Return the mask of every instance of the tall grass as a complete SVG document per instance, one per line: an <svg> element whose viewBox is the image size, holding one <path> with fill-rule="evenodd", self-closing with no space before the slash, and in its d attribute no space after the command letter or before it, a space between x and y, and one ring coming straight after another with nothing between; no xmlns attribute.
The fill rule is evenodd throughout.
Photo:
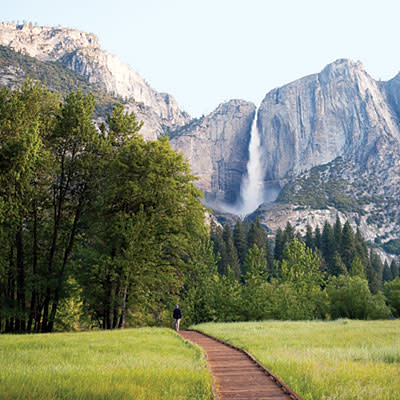
<svg viewBox="0 0 400 400"><path fill-rule="evenodd" d="M212 399L211 383L202 350L184 341L170 330L157 328L144 328L118 331L29 335L0 335L0 399L33 399L37 400L62 399L129 399L142 400L175 399Z"/></svg>
<svg viewBox="0 0 400 400"><path fill-rule="evenodd" d="M328 322L294 322L274 321L239 323L201 324L195 328L225 340L247 350L306 400L400 400L400 320L392 321L359 321L339 320Z"/></svg>

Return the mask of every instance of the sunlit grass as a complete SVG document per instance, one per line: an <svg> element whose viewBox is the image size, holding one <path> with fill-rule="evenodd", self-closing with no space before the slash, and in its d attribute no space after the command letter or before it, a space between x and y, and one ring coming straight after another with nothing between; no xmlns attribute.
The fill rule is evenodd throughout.
<svg viewBox="0 0 400 400"><path fill-rule="evenodd" d="M197 347L185 342L171 330L155 328L145 328L117 331L28 335L0 335L0 399L47 399L129 399L142 400L175 399L212 399L211 382L202 351Z"/></svg>
<svg viewBox="0 0 400 400"><path fill-rule="evenodd" d="M204 324L194 327L225 340L247 350L306 400L400 400L400 320L392 321L361 321L339 320L330 322L292 322L274 321L239 323Z"/></svg>

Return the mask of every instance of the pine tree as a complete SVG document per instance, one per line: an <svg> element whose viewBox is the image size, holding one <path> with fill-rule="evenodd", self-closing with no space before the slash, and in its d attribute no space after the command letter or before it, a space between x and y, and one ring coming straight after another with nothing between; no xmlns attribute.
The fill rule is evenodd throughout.
<svg viewBox="0 0 400 400"><path fill-rule="evenodd" d="M285 242L289 242L293 240L295 236L295 231L293 227L290 223L289 221L288 221L285 228L284 232Z"/></svg>
<svg viewBox="0 0 400 400"><path fill-rule="evenodd" d="M238 219L235 225L233 233L233 237L235 246L237 250L238 255L241 266L243 266L247 251L247 245L246 230L244 225L240 219Z"/></svg>
<svg viewBox="0 0 400 400"><path fill-rule="evenodd" d="M266 279L267 270L267 266L266 259L263 249L259 249L257 245L253 244L252 248L250 248L246 256L245 261L245 273L243 277L243 282L248 284L249 280L253 280L261 278Z"/></svg>
<svg viewBox="0 0 400 400"><path fill-rule="evenodd" d="M285 246L285 242L284 235L280 227L278 229L275 236L274 254L274 258L279 261L281 261L283 257L283 253Z"/></svg>
<svg viewBox="0 0 400 400"><path fill-rule="evenodd" d="M341 256L344 263L348 269L350 269L352 261L356 253L355 241L353 231L348 221L347 220L343 228L342 235L341 248L340 246L341 252Z"/></svg>
<svg viewBox="0 0 400 400"><path fill-rule="evenodd" d="M315 247L316 248L321 250L322 248L322 241L321 232L319 226L317 225L315 229L314 239L314 243Z"/></svg>
<svg viewBox="0 0 400 400"><path fill-rule="evenodd" d="M306 225L306 229L305 242L307 247L311 249L314 249L314 241L312 227L308 224Z"/></svg>
<svg viewBox="0 0 400 400"><path fill-rule="evenodd" d="M341 221L338 214L337 213L336 220L336 221L333 227L333 231L335 243L335 248L340 254L342 251L342 226Z"/></svg>
<svg viewBox="0 0 400 400"><path fill-rule="evenodd" d="M366 279L365 270L364 266L360 257L359 256L355 256L352 261L350 271L349 271L351 276L358 276L362 278L362 279Z"/></svg>
<svg viewBox="0 0 400 400"><path fill-rule="evenodd" d="M380 290L382 286L383 276L383 264L379 256L372 250L370 252L370 260L372 267L375 271L378 283L378 289Z"/></svg>
<svg viewBox="0 0 400 400"><path fill-rule="evenodd" d="M347 273L347 269L341 258L341 257L338 251L335 251L331 264L328 271L330 276L331 275L336 276L343 275Z"/></svg>
<svg viewBox="0 0 400 400"><path fill-rule="evenodd" d="M399 268L395 260L393 259L391 263L390 268L393 279L397 279L395 278L399 277Z"/></svg>
<svg viewBox="0 0 400 400"><path fill-rule="evenodd" d="M232 231L227 223L226 223L223 230L222 236L224 244L224 253L225 254L221 255L222 259L222 273L226 275L228 265L232 270L236 279L239 280L241 275L239 258L238 255L237 250L234 244Z"/></svg>
<svg viewBox="0 0 400 400"><path fill-rule="evenodd" d="M254 243L260 249L264 250L266 243L267 237L268 239L267 234L265 230L261 225L258 216L255 221L250 224L250 228L249 229L247 238L248 246L249 249L253 247Z"/></svg>
<svg viewBox="0 0 400 400"><path fill-rule="evenodd" d="M331 225L327 222L329 221L325 221L325 222L321 239L321 251L326 263L328 267L329 272L332 268L333 259L335 252L335 247L333 231Z"/></svg>
<svg viewBox="0 0 400 400"><path fill-rule="evenodd" d="M366 275L368 282L369 287L372 294L376 294L378 293L380 288L380 284L378 280L377 275L370 261L368 261L365 269Z"/></svg>
<svg viewBox="0 0 400 400"><path fill-rule="evenodd" d="M383 273L382 280L383 278L383 283L392 281L393 279L392 273L388 263L387 260L385 260L383 268Z"/></svg>
<svg viewBox="0 0 400 400"><path fill-rule="evenodd" d="M273 262L273 258L269 240L268 235L266 231L262 226L260 222L258 216L255 221L251 223L248 233L248 240L247 238L248 249L252 248L254 244L261 250L264 252L267 262L269 270L273 269L272 268Z"/></svg>

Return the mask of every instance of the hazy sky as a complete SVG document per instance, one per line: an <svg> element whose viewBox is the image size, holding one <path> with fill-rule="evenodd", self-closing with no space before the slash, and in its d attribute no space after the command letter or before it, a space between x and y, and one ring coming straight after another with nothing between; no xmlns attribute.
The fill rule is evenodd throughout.
<svg viewBox="0 0 400 400"><path fill-rule="evenodd" d="M258 104L269 90L309 74L318 72L327 64L339 58L348 58L361 61L370 75L376 79L388 80L400 71L399 32L400 1L396 0L271 0L70 0L66 1L48 0L1 0L1 20L10 22L27 20L46 26L61 25L95 33L98 37L103 48L131 66L156 90L170 93L176 98L180 106L194 116L209 113L221 102L234 98L241 98Z"/></svg>

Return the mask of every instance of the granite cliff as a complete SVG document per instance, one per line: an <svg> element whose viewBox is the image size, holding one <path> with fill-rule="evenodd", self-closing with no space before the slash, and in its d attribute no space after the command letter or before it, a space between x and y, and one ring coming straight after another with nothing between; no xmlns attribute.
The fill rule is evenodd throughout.
<svg viewBox="0 0 400 400"><path fill-rule="evenodd" d="M377 156L376 146L382 141L400 141L400 132L396 116L385 92L381 90L380 85L363 70L361 64L346 60L338 60L328 66L320 73L303 78L268 93L262 102L259 112L259 122L265 157L264 162L265 176L266 180L281 180L289 175L296 175L315 166L328 163L340 156L352 157L355 161L365 166Z"/></svg>
<svg viewBox="0 0 400 400"><path fill-rule="evenodd" d="M211 206L233 205L238 198L242 177L245 173L248 156L248 146L250 138L250 131L256 108L254 104L241 100L232 100L226 103L219 105L215 111L204 117L197 119L175 132L170 142L173 148L180 151L189 160L193 172L198 178L197 185L204 192L206 203Z"/></svg>

